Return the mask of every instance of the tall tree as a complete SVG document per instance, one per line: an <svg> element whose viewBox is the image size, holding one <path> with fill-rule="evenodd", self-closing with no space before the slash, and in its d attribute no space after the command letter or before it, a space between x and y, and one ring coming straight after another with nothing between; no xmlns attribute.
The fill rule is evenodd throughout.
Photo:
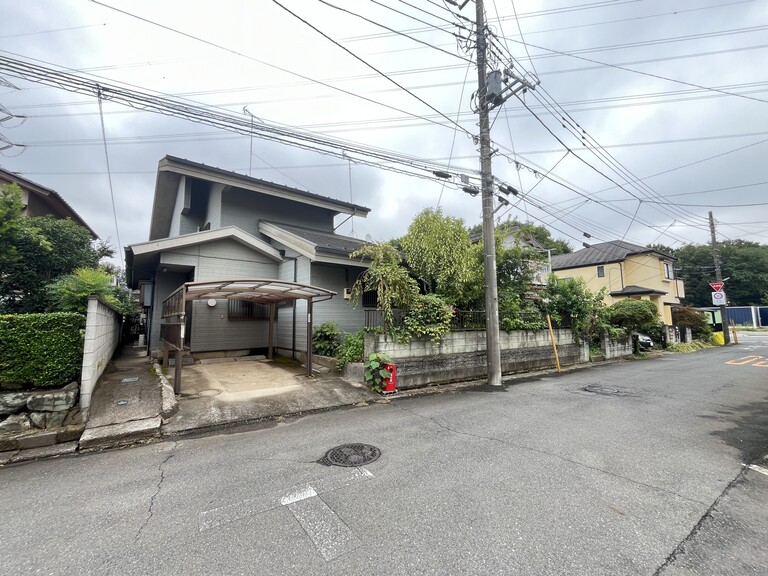
<svg viewBox="0 0 768 576"><path fill-rule="evenodd" d="M367 270L361 274L352 287L350 304L357 306L361 300L364 293L368 291L376 291L378 308L381 308L386 331L390 331L394 324L394 309L401 308L408 308L416 299L419 292L417 283L409 275L406 269L401 266L401 255L392 245L385 243L367 244L360 249L350 254L350 258L355 259L369 258L371 262Z"/></svg>
<svg viewBox="0 0 768 576"><path fill-rule="evenodd" d="M101 244L96 248L92 243L89 233L86 229L70 220L56 219L50 216L38 217L23 217L19 214L16 223L21 233L9 247L14 250L17 256L14 262L3 269L3 273L0 277L0 311L18 313L43 312L52 309L53 301L46 286L61 276L71 273L78 268L97 268L101 254L109 253L109 248Z"/></svg>
<svg viewBox="0 0 768 576"><path fill-rule="evenodd" d="M411 270L424 285L427 292L440 294L454 302L465 284L471 279L472 273L471 251L472 243L462 220L444 215L440 209L426 208L415 217L406 234L401 240L407 263Z"/></svg>
<svg viewBox="0 0 768 576"><path fill-rule="evenodd" d="M742 306L768 304L768 246L754 242L743 240L727 240L719 244L722 275L726 280L724 289L731 305ZM715 281L714 263L710 245L687 245L674 251L674 255L677 259L675 266L678 276L685 282L686 302L695 306L712 306L711 294L712 290L708 283Z"/></svg>
<svg viewBox="0 0 768 576"><path fill-rule="evenodd" d="M20 223L22 211L24 207L22 200L22 190L15 184L7 184L0 187L0 247L0 271L5 271L17 263L19 258L17 246L22 237L22 229Z"/></svg>

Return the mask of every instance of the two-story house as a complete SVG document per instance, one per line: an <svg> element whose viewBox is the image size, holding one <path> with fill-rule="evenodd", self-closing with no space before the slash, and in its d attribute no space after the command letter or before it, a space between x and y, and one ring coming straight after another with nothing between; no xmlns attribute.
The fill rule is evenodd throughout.
<svg viewBox="0 0 768 576"><path fill-rule="evenodd" d="M70 219L87 230L93 240L99 239L97 234L62 197L59 193L18 175L0 168L0 185L7 184L17 184L22 192L22 202L24 206L22 215L29 217L50 215L58 219Z"/></svg>
<svg viewBox="0 0 768 576"><path fill-rule="evenodd" d="M596 292L603 288L607 291L606 304L610 305L618 300L628 298L649 300L655 304L665 325L672 325L671 307L680 304L680 300L685 296L683 282L674 278L673 267L674 257L649 248L622 241L612 241L593 245L573 253L552 256L552 269L557 278L583 278L590 290Z"/></svg>
<svg viewBox="0 0 768 576"><path fill-rule="evenodd" d="M368 216L368 208L179 158L166 156L159 162L148 241L126 247L126 274L129 287L142 289L142 302L147 310L149 350L161 348L160 335L162 304L170 294L187 282L263 279L320 287L336 292L337 296L314 305L309 319L306 300L287 300L276 306L276 351L303 358L306 352L308 327L332 321L345 331L354 331L364 325L364 313L361 308L353 309L345 297L367 263L349 260L350 253L361 247L362 241L334 233L336 216ZM233 298L186 302L187 343L192 353L264 349L268 340L268 306Z"/></svg>

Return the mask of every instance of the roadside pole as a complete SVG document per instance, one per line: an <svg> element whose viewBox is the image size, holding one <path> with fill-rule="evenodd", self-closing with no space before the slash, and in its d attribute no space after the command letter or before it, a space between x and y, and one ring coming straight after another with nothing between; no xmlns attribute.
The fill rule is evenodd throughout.
<svg viewBox="0 0 768 576"><path fill-rule="evenodd" d="M716 280L718 283L722 283L722 278L720 256L719 249L717 245L716 233L713 212L709 210L709 223L711 238L711 247L715 268ZM725 345L730 344L730 328L727 309L727 302L725 302L720 306L721 320L723 328L724 342Z"/></svg>
<svg viewBox="0 0 768 576"><path fill-rule="evenodd" d="M483 0L476 0L476 26L478 85L478 110L480 130L479 136L480 154L484 267L485 293L487 374L490 386L501 386L501 370L499 332L498 298L494 225L493 220L493 184L491 158L489 114L489 104L486 95L486 56L487 44Z"/></svg>

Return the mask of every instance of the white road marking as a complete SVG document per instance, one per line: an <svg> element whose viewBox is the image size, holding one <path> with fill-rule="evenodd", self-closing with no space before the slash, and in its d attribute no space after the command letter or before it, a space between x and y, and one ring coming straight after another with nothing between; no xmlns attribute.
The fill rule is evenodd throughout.
<svg viewBox="0 0 768 576"><path fill-rule="evenodd" d="M352 531L322 499L317 497L313 497L292 503L286 506L298 521L311 540L318 551L327 562L351 551L363 544Z"/></svg>
<svg viewBox="0 0 768 576"><path fill-rule="evenodd" d="M279 494L266 495L207 510L200 513L198 519L200 532L260 514L280 506L288 506L324 493L347 487L353 484L366 481L374 477L373 473L362 467L357 467L352 473L346 472L293 487L286 492Z"/></svg>
<svg viewBox="0 0 768 576"><path fill-rule="evenodd" d="M767 476L768 476L768 468L765 468L758 465L752 464L751 465L741 464L744 466L759 473L763 474Z"/></svg>
<svg viewBox="0 0 768 576"><path fill-rule="evenodd" d="M317 496L317 493L311 485L307 485L289 493L280 499L280 504L284 506L312 497Z"/></svg>

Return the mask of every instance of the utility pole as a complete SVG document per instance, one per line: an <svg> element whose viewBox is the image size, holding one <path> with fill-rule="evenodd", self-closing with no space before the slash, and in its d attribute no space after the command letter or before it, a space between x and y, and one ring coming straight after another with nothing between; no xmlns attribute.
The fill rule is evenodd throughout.
<svg viewBox="0 0 768 576"><path fill-rule="evenodd" d="M708 212L711 238L711 248L714 261L716 279L717 283L722 281L722 277L720 255L719 249L717 245L716 232L714 219L712 210ZM726 302L720 305L721 319L723 327L724 342L726 345L730 343L730 329ZM727 291L726 293L726 300L727 298Z"/></svg>
<svg viewBox="0 0 768 576"><path fill-rule="evenodd" d="M486 66L486 56L487 44L483 0L476 0L476 35L477 49L479 134L481 181L482 216L486 315L486 346L488 383L492 386L501 386L501 368L499 334L498 291L497 284L495 239L493 217L493 182L491 160L489 113L489 102L487 97Z"/></svg>

